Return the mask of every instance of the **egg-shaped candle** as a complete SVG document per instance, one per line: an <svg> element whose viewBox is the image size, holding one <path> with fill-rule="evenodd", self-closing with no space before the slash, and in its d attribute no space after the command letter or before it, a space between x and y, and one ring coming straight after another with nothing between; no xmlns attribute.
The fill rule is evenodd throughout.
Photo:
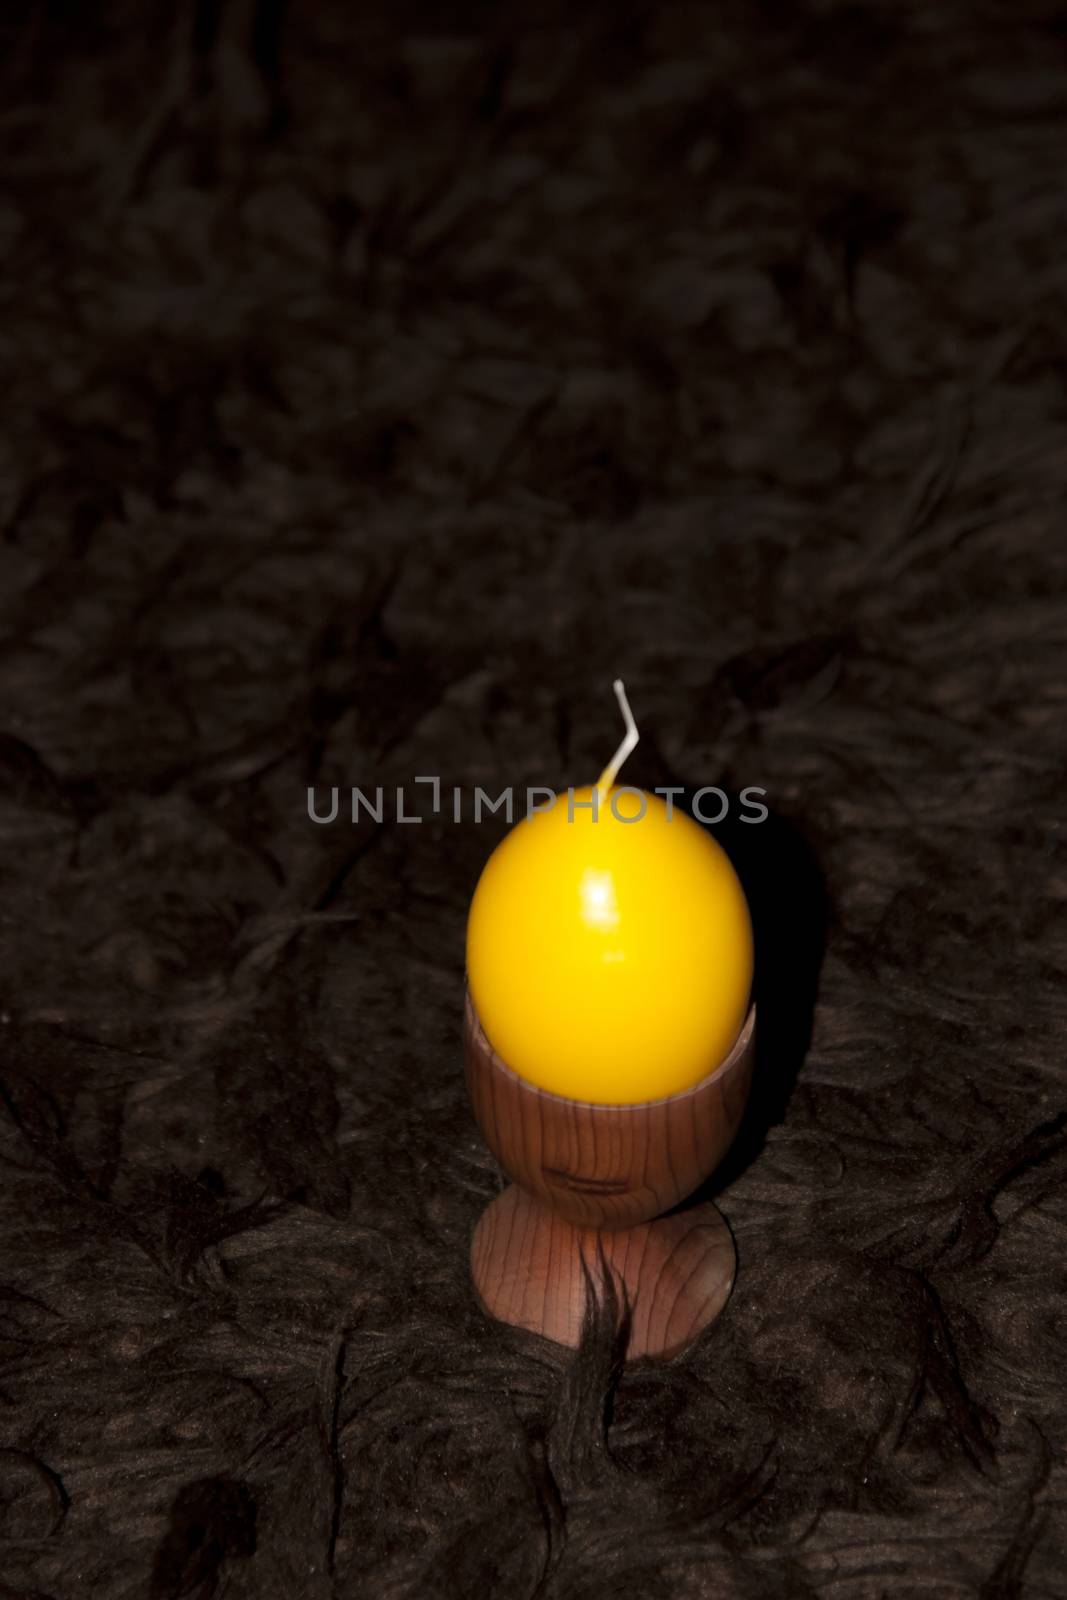
<svg viewBox="0 0 1067 1600"><path fill-rule="evenodd" d="M729 1055L748 1013L753 969L752 925L743 889L726 853L700 825L657 795L614 784L619 766L637 739L621 685L616 684L629 735L597 784L563 795L517 824L491 855L477 884L468 918L466 959L469 990L487 1040L515 1074L541 1089L578 1101L620 1105L661 1099L697 1085Z"/></svg>

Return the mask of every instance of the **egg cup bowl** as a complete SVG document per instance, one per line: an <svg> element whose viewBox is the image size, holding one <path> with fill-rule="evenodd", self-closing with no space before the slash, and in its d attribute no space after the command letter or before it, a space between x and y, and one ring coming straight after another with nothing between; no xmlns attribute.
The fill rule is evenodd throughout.
<svg viewBox="0 0 1067 1600"><path fill-rule="evenodd" d="M464 1045L466 1080L475 1116L490 1148L513 1181L485 1210L475 1228L471 1250L471 1275L480 1304L493 1318L570 1346L578 1345L590 1280L597 1279L601 1261L614 1279L621 1312L628 1303L631 1315L626 1358L674 1356L689 1345L721 1312L733 1283L737 1259L731 1234L718 1208L710 1202L681 1206L715 1169L735 1138L749 1096L755 1047L754 1003L729 1054L694 1086L661 1099L625 1104L594 1103L571 1099L536 1087L512 1071L488 1041L468 989L465 1002Z"/></svg>

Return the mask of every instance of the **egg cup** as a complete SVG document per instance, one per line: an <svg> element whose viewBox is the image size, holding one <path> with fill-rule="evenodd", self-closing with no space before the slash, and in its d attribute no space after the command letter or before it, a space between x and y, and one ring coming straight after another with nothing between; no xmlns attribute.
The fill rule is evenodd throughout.
<svg viewBox="0 0 1067 1600"><path fill-rule="evenodd" d="M721 1312L733 1283L737 1258L731 1234L718 1208L709 1201L681 1206L719 1164L737 1133L749 1094L756 1040L754 1003L729 1054L695 1086L660 1099L630 1104L604 1104L574 1100L540 1089L513 1072L488 1041L468 990L465 1003L464 1048L467 1085L479 1129L513 1183L488 1205L474 1229L470 1268L477 1297L489 1316L571 1347L578 1344L590 1282L596 1282L602 1260L615 1282L620 1312L631 1311L626 1358L672 1357L688 1346Z"/></svg>

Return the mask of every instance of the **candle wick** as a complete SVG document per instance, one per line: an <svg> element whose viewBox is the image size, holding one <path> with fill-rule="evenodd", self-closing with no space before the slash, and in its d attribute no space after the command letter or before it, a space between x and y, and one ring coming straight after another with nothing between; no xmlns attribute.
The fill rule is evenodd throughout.
<svg viewBox="0 0 1067 1600"><path fill-rule="evenodd" d="M622 765L639 742L639 733L629 705L622 680L617 678L612 685L623 717L626 730L624 738L596 784L598 802L602 802L607 796Z"/></svg>

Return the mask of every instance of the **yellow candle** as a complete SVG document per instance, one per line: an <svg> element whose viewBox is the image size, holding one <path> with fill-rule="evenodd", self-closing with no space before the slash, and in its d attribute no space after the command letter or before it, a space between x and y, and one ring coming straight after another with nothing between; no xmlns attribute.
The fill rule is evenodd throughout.
<svg viewBox="0 0 1067 1600"><path fill-rule="evenodd" d="M631 732L598 784L564 796L514 827L487 861L474 893L467 928L467 974L472 998L490 1043L513 1071L540 1087L573 1099L615 1104L653 1100L695 1085L729 1053L748 1011L753 965L752 929L744 892L725 852L695 821L654 794L613 786L618 766L637 738L620 685L616 686Z"/></svg>

